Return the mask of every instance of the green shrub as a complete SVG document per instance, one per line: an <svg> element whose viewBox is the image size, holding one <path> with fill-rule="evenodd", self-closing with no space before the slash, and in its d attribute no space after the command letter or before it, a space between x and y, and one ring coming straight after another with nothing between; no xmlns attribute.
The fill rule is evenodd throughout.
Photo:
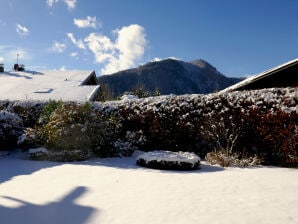
<svg viewBox="0 0 298 224"><path fill-rule="evenodd" d="M57 107L54 112L51 113L48 123L43 128L43 135L46 140L45 146L51 150L54 157L49 157L53 161L56 156L58 161L82 160L89 157L93 153L97 156L102 157L125 156L129 155L133 152L131 147L125 148L120 144L121 140L120 135L122 130L122 126L120 118L114 114L109 114L95 111L90 103L79 104L75 103L65 103Z"/></svg>
<svg viewBox="0 0 298 224"><path fill-rule="evenodd" d="M53 112L58 108L62 106L62 101L59 101L51 100L46 104L45 104L38 120L38 123L42 125L45 124L47 124L50 120L50 118Z"/></svg>
<svg viewBox="0 0 298 224"><path fill-rule="evenodd" d="M70 103L65 103L58 107L52 114L48 123L44 127L43 133L45 136L46 141L46 145L49 149L61 151L66 150L79 150L87 152L91 150L91 144L90 133L88 133L88 127L94 118L90 104L86 103L81 105L82 104Z"/></svg>

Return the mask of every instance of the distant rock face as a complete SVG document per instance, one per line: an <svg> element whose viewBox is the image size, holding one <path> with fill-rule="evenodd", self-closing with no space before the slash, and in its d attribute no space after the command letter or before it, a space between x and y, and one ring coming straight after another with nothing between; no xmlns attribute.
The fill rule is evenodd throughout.
<svg viewBox="0 0 298 224"><path fill-rule="evenodd" d="M187 62L171 59L167 59L156 62L151 62L136 68L122 71L109 75L99 76L98 80L100 84L106 86L114 97L118 96L128 91L132 91L133 89L142 87L144 89L150 92L154 92L154 90L159 89L161 95L174 94L180 95L183 94L204 94L209 93L223 89L241 81L241 79L235 78L230 78L226 77L218 71L214 67L204 60L196 60L191 62Z"/></svg>

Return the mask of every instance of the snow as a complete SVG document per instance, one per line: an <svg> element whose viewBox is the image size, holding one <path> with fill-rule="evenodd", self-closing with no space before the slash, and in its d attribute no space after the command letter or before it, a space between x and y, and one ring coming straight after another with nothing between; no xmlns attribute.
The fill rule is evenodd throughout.
<svg viewBox="0 0 298 224"><path fill-rule="evenodd" d="M162 151L156 151L153 151L142 154L137 157L137 161L139 159L143 159L147 162L154 161L164 161L173 162L177 161L178 163L183 162L192 163L190 164L194 165L200 161L200 157L193 153L188 152L184 152L180 151L181 152Z"/></svg>
<svg viewBox="0 0 298 224"><path fill-rule="evenodd" d="M94 74L92 71L55 71L46 70L42 71L18 71L4 72L0 73L0 81L2 85L0 89L0 100L47 100L80 101L92 100L99 87L98 85L84 85L84 81Z"/></svg>
<svg viewBox="0 0 298 224"><path fill-rule="evenodd" d="M0 157L9 155L9 151L0 151Z"/></svg>
<svg viewBox="0 0 298 224"><path fill-rule="evenodd" d="M130 94L126 95L121 96L121 98L119 98L123 101L128 100L133 100L138 99L138 96L133 95Z"/></svg>
<svg viewBox="0 0 298 224"><path fill-rule="evenodd" d="M40 147L38 148L30 148L28 151L29 154L39 153L40 152L48 154L48 150L46 148Z"/></svg>
<svg viewBox="0 0 298 224"><path fill-rule="evenodd" d="M19 116L15 114L8 111L2 110L0 110L0 121L20 121L20 120Z"/></svg>
<svg viewBox="0 0 298 224"><path fill-rule="evenodd" d="M298 222L298 169L293 169L272 167L244 168L223 168L208 165L203 161L200 169L193 171L161 171L142 168L134 164L139 153L135 153L133 157L121 158L96 159L83 162L69 163L58 163L43 161L28 161L25 153L14 152L9 155L0 158L0 211L1 223L29 223L34 224L71 223L76 224L89 223L113 224L134 223L150 224L167 223L176 224L209 223L236 224L240 223L277 224L283 223L289 224Z"/></svg>

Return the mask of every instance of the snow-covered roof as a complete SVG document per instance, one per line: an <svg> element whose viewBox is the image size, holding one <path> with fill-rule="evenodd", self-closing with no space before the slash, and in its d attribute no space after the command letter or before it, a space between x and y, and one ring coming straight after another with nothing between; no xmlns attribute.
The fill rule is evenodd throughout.
<svg viewBox="0 0 298 224"><path fill-rule="evenodd" d="M75 101L85 101L92 100L99 89L99 85L84 85L92 76L96 76L94 71L65 71L45 70L43 71L18 71L0 72L0 100L47 100L52 99L52 100Z"/></svg>
<svg viewBox="0 0 298 224"><path fill-rule="evenodd" d="M298 64L298 58L295 59L290 61L275 67L265 71L259 74L249 77L244 80L221 91L221 93L226 92L233 91L241 89L247 85L269 76L287 68Z"/></svg>

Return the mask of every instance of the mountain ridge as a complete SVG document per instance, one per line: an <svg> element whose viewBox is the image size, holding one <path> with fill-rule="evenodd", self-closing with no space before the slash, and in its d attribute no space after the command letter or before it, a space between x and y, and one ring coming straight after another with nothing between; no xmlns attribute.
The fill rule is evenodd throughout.
<svg viewBox="0 0 298 224"><path fill-rule="evenodd" d="M221 73L211 64L204 60L200 59L189 62L182 61L174 59L166 59L159 61L155 61L147 63L138 67L121 71L108 75L99 76L98 80L101 85L107 87L113 97L119 96L126 92L131 91L137 88L141 88L152 93L157 89L159 90L161 95L174 94L178 95L187 94L206 94L220 90L230 86L242 80L239 78L228 78Z"/></svg>

